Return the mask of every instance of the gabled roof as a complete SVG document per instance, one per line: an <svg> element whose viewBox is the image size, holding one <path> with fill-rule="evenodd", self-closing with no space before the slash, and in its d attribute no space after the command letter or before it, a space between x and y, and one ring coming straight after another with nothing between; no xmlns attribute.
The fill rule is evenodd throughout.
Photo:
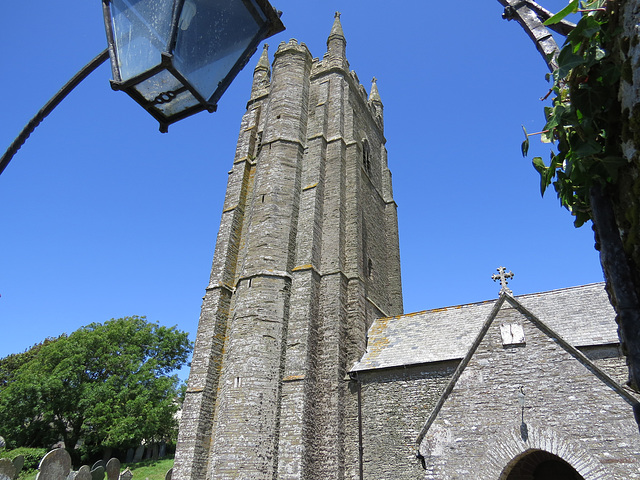
<svg viewBox="0 0 640 480"><path fill-rule="evenodd" d="M351 372L460 359L467 354L497 300L450 307L379 319L374 322L369 330L367 350L360 361L354 365ZM609 302L603 282L533 294L521 295L514 297L522 306L535 314L537 318L574 347L580 347L619 343L614 311Z"/></svg>
<svg viewBox="0 0 640 480"><path fill-rule="evenodd" d="M524 306L524 303L506 293L502 293L485 319L479 331L462 360L457 367L448 385L443 392L419 434L416 442L419 449L422 442L431 426L435 421L461 376L485 338L494 321L513 319L514 315L508 312L515 312L526 319L545 335L550 338L578 362L588 369L591 373L612 390L627 403L636 409L638 401L635 397L625 390L608 375L600 369L573 345L568 342L557 332L544 322L533 312ZM541 348L540 344L531 348ZM552 371L550 375L556 375ZM492 344L490 339L488 345Z"/></svg>

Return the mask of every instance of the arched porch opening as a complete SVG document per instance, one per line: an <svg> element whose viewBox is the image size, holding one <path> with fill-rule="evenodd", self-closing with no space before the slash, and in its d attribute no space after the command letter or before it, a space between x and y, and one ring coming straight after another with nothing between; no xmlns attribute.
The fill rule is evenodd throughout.
<svg viewBox="0 0 640 480"><path fill-rule="evenodd" d="M542 450L530 450L517 458L506 467L500 478L506 480L585 480L570 464L561 458L549 452Z"/></svg>

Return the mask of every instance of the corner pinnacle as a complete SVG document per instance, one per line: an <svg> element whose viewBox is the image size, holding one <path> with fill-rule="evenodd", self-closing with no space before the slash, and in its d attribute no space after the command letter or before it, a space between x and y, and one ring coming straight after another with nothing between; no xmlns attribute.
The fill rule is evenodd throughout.
<svg viewBox="0 0 640 480"><path fill-rule="evenodd" d="M371 102L377 102L382 103L377 86L377 78L373 76L372 80L372 84L368 100Z"/></svg>
<svg viewBox="0 0 640 480"><path fill-rule="evenodd" d="M328 40L328 42L335 38L338 38L346 42L341 24L340 20L341 12L335 12L334 21Z"/></svg>
<svg viewBox="0 0 640 480"><path fill-rule="evenodd" d="M268 54L268 48L269 46L266 42L263 47L263 51L257 64L254 70L255 71L262 70L269 71L270 67L269 65Z"/></svg>

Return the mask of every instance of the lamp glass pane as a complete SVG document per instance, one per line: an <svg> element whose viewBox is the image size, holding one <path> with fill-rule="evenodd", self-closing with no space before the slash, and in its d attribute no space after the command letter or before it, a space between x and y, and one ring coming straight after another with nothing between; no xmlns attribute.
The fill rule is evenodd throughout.
<svg viewBox="0 0 640 480"><path fill-rule="evenodd" d="M152 103L154 107L168 117L199 104L199 102L187 88L176 78L168 70L164 70L151 77L135 85L135 88L147 101Z"/></svg>
<svg viewBox="0 0 640 480"><path fill-rule="evenodd" d="M218 84L222 81L251 44L266 19L262 11L253 0L186 0L180 19L176 47L174 51L174 66L205 99L209 99L218 88Z"/></svg>
<svg viewBox="0 0 640 480"><path fill-rule="evenodd" d="M113 29L120 74L122 81L126 81L158 65L161 61L161 53L166 50L170 35L173 6L173 0L112 0L112 15Z"/></svg>

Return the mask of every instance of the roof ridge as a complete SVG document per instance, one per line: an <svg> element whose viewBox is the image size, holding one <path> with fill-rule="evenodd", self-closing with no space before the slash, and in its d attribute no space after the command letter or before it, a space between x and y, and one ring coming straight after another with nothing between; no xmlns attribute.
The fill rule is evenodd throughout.
<svg viewBox="0 0 640 480"><path fill-rule="evenodd" d="M379 319L391 319L422 314L461 308L486 304L499 300L497 299L490 299L474 302L459 304L454 304L446 306L405 313L398 315L383 317L379 317ZM559 293L564 291L600 285L604 286L606 282L596 282L580 285L559 288L550 290L514 295L513 298L522 298L547 294Z"/></svg>
<svg viewBox="0 0 640 480"><path fill-rule="evenodd" d="M601 282L596 282L585 284L559 288L555 289L537 292L533 292L524 294L515 295L514 297L522 298L523 297L540 295L545 294L550 294L562 292L564 291L578 289L588 287L593 287L599 285L605 286L605 282L603 281Z"/></svg>

